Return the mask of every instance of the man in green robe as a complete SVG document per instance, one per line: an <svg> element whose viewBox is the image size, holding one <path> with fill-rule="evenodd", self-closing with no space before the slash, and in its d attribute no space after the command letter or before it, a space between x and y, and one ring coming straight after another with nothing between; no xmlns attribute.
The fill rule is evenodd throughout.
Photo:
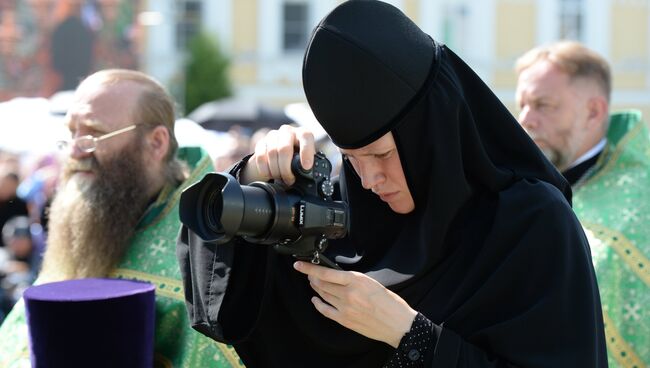
<svg viewBox="0 0 650 368"><path fill-rule="evenodd" d="M61 144L67 147L68 157L64 166L57 194L51 206L48 242L38 283L88 277L113 277L148 281L156 286L155 366L162 367L233 367L243 366L233 348L215 342L192 330L185 307L180 271L175 258L176 238L179 229L178 202L181 191L213 168L210 159L203 150L196 148L179 149L174 134L174 110L171 98L161 85L146 75L135 71L113 69L97 72L84 80L75 93L75 99L65 119L73 138ZM28 332L23 301L19 301L0 328L0 367L29 366ZM101 323L101 315L87 323Z"/></svg>
<svg viewBox="0 0 650 368"><path fill-rule="evenodd" d="M520 110L519 121L545 154L572 185L574 209L584 227L590 244L601 295L608 348L609 367L650 367L650 225L650 143L647 126L637 110L609 114L609 102L611 90L611 74L607 61L589 49L575 42L560 42L531 50L519 59L516 67L518 75L517 100Z"/></svg>

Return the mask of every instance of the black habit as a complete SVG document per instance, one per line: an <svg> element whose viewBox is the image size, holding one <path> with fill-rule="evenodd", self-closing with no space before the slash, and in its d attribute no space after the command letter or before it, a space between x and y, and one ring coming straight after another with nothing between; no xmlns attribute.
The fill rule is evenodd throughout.
<svg viewBox="0 0 650 368"><path fill-rule="evenodd" d="M325 254L344 269L366 273L402 297L411 306L437 326L424 364L433 367L606 367L607 361L599 295L587 241L570 205L570 186L545 158L507 110L477 75L449 49L431 39L396 8L378 1L347 1L330 13L314 30L304 60L303 79L306 96L316 116L338 147L359 148L392 131L410 191L414 197L416 210L406 215L396 214L372 192L365 190L349 162L344 163L340 182L341 198L349 202L352 228L345 239L333 241ZM294 260L267 247L236 240L224 245L208 244L183 227L178 245L178 255L183 275L187 305L194 328L213 339L234 345L247 367L382 367L395 351L390 345L366 338L322 316L309 301L315 294L304 275L291 268Z"/></svg>

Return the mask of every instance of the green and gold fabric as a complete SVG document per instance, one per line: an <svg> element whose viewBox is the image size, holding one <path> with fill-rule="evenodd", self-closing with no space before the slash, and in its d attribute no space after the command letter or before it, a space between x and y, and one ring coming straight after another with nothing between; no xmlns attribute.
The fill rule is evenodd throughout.
<svg viewBox="0 0 650 368"><path fill-rule="evenodd" d="M155 367L244 367L233 347L218 343L193 330L186 311L179 267L176 258L176 239L180 226L178 207L181 190L200 179L208 172L212 170L211 160L205 151L195 148L180 148L178 157L193 168L190 177L177 188L168 187L163 189L155 203L149 207L139 224L135 235L124 259L112 273L111 277L146 281L156 285L156 308ZM0 367L30 367L27 329L23 302L21 299L0 327Z"/></svg>
<svg viewBox="0 0 650 368"><path fill-rule="evenodd" d="M573 207L585 229L590 244L602 301L610 367L650 367L650 146L650 140L648 130L638 111L626 111L612 114L607 137L607 145L591 172L574 186Z"/></svg>

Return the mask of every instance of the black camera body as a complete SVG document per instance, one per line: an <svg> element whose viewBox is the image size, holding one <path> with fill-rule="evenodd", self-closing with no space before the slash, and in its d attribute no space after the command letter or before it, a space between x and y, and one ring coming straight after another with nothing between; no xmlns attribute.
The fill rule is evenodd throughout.
<svg viewBox="0 0 650 368"><path fill-rule="evenodd" d="M232 175L225 173L209 173L200 181L185 189L180 197L180 220L189 228L206 241L221 243L229 242L233 237L239 237L250 243L272 245L276 251L316 263L321 259L320 253L327 247L327 239L343 238L347 233L349 214L347 203L331 199L334 189L330 180L331 164L323 153L318 152L314 157L313 169L306 170L301 167L299 155L295 154L290 165L296 179L292 186L271 182L254 182L248 185L240 185Z"/></svg>

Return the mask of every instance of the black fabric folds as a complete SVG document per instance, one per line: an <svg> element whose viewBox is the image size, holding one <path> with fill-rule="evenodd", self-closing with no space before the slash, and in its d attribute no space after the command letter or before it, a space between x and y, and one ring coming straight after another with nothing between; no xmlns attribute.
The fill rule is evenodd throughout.
<svg viewBox="0 0 650 368"><path fill-rule="evenodd" d="M350 164L344 164L339 184L342 198L350 203L352 229L346 238L332 243L326 253L344 269L364 272L404 298L414 308L438 326L442 332L427 356L426 367L605 367L607 363L599 296L587 241L570 207L570 188L560 174L550 165L500 101L470 68L448 48L433 41L396 8L378 1L360 0L342 3L314 31L303 66L305 94L320 123L340 147L358 148L392 131L416 209L407 215L396 214L374 194L364 189ZM184 228L178 246L189 312L198 330L217 340L234 344L243 361L251 367L382 367L393 353L390 346L364 337L320 315L309 301L314 293L305 277L292 269L293 259L275 253L269 248L244 244L220 246L206 245Z"/></svg>

